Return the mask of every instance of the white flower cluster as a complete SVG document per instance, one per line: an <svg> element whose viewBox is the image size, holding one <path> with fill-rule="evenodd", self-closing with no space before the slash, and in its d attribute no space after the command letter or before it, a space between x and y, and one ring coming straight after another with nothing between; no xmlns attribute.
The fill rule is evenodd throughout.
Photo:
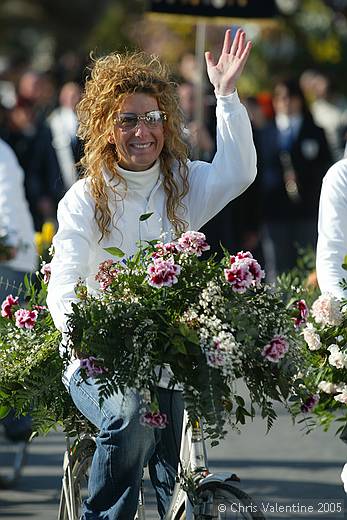
<svg viewBox="0 0 347 520"><path fill-rule="evenodd" d="M331 344L327 349L330 353L328 360L330 364L331 365L339 369L347 368L347 355L345 352L341 351L339 346L335 344Z"/></svg>
<svg viewBox="0 0 347 520"><path fill-rule="evenodd" d="M339 300L335 297L329 293L324 293L313 303L311 311L314 318L316 322L323 325L327 325L336 326L340 324L343 318L343 315L340 309L341 304Z"/></svg>
<svg viewBox="0 0 347 520"><path fill-rule="evenodd" d="M321 347L321 341L320 336L317 330L313 325L313 324L309 322L305 328L302 332L302 333L307 344L309 349L312 351L319 350Z"/></svg>

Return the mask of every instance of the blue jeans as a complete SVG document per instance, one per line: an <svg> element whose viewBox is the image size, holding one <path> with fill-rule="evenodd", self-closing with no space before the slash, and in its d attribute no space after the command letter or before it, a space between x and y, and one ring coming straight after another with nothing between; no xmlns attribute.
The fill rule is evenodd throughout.
<svg viewBox="0 0 347 520"><path fill-rule="evenodd" d="M83 381L79 368L72 376L69 389L75 405L85 417L99 429L99 434L96 440L96 450L92 463L88 487L89 496L84 505L83 520L132 520L136 512L140 487L144 466L148 464L151 481L155 489L160 517L163 518L174 486L178 463L178 453L181 436L182 421L184 405L180 392L158 388L158 395L160 410L168 415L169 424L163 431L140 425L139 416L140 399L137 392L129 389L125 394L117 393L106 399L100 409L98 386L92 378Z"/></svg>

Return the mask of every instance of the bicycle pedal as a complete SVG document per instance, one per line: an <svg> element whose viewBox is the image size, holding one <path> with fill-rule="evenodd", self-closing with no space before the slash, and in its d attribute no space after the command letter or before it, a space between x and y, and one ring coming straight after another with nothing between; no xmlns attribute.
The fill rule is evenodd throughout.
<svg viewBox="0 0 347 520"><path fill-rule="evenodd" d="M231 476L226 479L225 482L231 481L234 482L239 482L241 481L239 477L235 474L231 474Z"/></svg>

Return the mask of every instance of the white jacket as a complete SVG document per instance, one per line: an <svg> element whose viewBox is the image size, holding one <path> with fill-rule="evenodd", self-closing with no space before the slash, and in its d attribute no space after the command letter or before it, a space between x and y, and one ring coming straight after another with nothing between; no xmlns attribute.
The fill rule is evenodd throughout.
<svg viewBox="0 0 347 520"><path fill-rule="evenodd" d="M24 173L17 160L16 156L12 150L4 141L0 139L0 227L4 228L12 234L14 239L14 243L19 245L15 258L10 261L0 264L17 271L29 272L35 270L37 266L36 264L37 256L34 243L34 230L32 217L30 213L24 190Z"/></svg>
<svg viewBox="0 0 347 520"><path fill-rule="evenodd" d="M114 246L121 248L127 256L134 254L137 241L158 239L163 233L167 233L165 241L172 240L171 230L172 226L167 217L165 209L165 195L158 161L153 167L145 172L127 172L128 190L123 202L116 202L114 192L109 191L109 204L114 224L110 234L99 243L100 234L94 218L94 200L88 191L88 180L79 180L70 189L59 203L58 212L59 229L53 240L55 252L51 265L52 273L49 285L47 302L55 324L63 333L66 329L66 315L71 312L71 303L76 300L74 288L79 278L85 279L89 289L96 289L95 275L101 262L112 257L103 250L107 247ZM198 230L224 207L230 201L243 192L256 177L256 156L249 119L246 110L239 100L237 91L230 95L217 97L217 151L211 164L200 161L189 162L189 177L190 189L184 200L186 211L183 215L191 230ZM139 223L139 215L153 211L152 217ZM148 189L147 182L154 185Z"/></svg>
<svg viewBox="0 0 347 520"><path fill-rule="evenodd" d="M344 291L339 285L340 280L347 277L347 271L341 267L345 256L347 255L347 159L343 159L334 164L328 171L323 181L320 199L318 229L317 258L316 266L319 286L322 292L329 292L340 298L347 298L347 291Z"/></svg>

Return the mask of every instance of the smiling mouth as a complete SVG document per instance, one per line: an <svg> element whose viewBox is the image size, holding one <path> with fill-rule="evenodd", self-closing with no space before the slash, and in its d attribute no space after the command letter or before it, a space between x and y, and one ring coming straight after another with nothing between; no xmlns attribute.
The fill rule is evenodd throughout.
<svg viewBox="0 0 347 520"><path fill-rule="evenodd" d="M153 143L132 143L131 146L137 149L142 150L147 149L152 146Z"/></svg>

